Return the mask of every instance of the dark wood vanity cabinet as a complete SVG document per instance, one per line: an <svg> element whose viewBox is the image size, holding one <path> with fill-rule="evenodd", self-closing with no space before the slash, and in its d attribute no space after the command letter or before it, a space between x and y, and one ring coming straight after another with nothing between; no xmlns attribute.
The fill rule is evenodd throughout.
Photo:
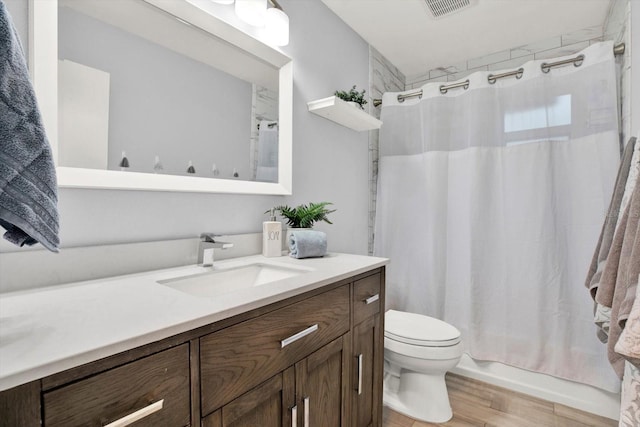
<svg viewBox="0 0 640 427"><path fill-rule="evenodd" d="M384 309L384 269L381 273L354 281L353 286L354 293L353 304L353 310L354 324L352 328L353 341L354 373L352 383L352 419L351 426L355 427L382 426L382 387L384 339L383 329Z"/></svg>
<svg viewBox="0 0 640 427"><path fill-rule="evenodd" d="M384 284L384 267L210 325L79 367L0 393L0 426L39 426L42 413L42 426L107 426L117 420L130 419L134 426L196 426L209 427L254 426L322 426L380 426L382 418L382 375ZM19 420L22 413L27 421L6 423L2 420Z"/></svg>

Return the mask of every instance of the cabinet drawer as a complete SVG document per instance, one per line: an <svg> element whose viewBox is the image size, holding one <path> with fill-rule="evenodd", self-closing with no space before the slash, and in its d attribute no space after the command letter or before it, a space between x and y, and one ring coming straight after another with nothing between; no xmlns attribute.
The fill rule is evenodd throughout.
<svg viewBox="0 0 640 427"><path fill-rule="evenodd" d="M45 427L60 426L104 426L126 417L141 417L134 426L185 426L190 424L190 394L189 351L188 344L184 344L138 360L44 394L44 423Z"/></svg>
<svg viewBox="0 0 640 427"><path fill-rule="evenodd" d="M349 286L344 286L321 294L206 336L200 339L201 386L202 414L206 415L241 395L245 392L285 369L349 330Z"/></svg>
<svg viewBox="0 0 640 427"><path fill-rule="evenodd" d="M379 313L382 300L381 287L381 274L376 274L359 280L354 282L354 324L358 324L367 318Z"/></svg>

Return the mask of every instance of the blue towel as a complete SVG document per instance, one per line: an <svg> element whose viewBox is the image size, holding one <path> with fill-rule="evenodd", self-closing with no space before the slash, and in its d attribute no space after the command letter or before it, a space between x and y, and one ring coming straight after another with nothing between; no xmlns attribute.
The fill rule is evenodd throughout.
<svg viewBox="0 0 640 427"><path fill-rule="evenodd" d="M325 255L327 251L327 240L326 233L318 231L308 230L292 231L289 238L289 244L290 256L297 259L315 257L321 257Z"/></svg>
<svg viewBox="0 0 640 427"><path fill-rule="evenodd" d="M0 1L0 225L7 230L3 237L18 246L31 245L39 242L51 251L58 252L59 239L58 235L59 225L57 207L57 184L51 148L47 139L28 72L23 50L4 2Z"/></svg>

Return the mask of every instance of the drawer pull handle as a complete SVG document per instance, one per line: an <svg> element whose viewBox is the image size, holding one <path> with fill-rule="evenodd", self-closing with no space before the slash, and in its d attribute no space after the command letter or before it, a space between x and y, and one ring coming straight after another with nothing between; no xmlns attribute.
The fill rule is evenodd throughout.
<svg viewBox="0 0 640 427"><path fill-rule="evenodd" d="M283 340L281 340L281 348L283 348L288 345L318 330L318 324L315 324Z"/></svg>
<svg viewBox="0 0 640 427"><path fill-rule="evenodd" d="M163 399L139 410L123 417L117 420L105 425L104 427L123 427L127 426L152 414L162 409L163 405L164 399Z"/></svg>
<svg viewBox="0 0 640 427"><path fill-rule="evenodd" d="M379 300L379 294L376 294L372 296L368 298L367 298L363 301L368 305L374 302Z"/></svg>
<svg viewBox="0 0 640 427"><path fill-rule="evenodd" d="M310 397L305 397L304 400L304 427L309 427L310 413Z"/></svg>
<svg viewBox="0 0 640 427"><path fill-rule="evenodd" d="M291 408L291 415L292 419L291 426L293 427L297 427L297 405L296 405Z"/></svg>
<svg viewBox="0 0 640 427"><path fill-rule="evenodd" d="M358 395L361 395L362 393L363 372L363 355L362 353L358 355L358 384L357 389Z"/></svg>

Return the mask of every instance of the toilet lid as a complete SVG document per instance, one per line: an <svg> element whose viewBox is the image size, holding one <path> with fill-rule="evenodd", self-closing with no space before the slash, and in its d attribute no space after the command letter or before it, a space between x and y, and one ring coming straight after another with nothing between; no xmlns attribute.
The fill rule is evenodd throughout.
<svg viewBox="0 0 640 427"><path fill-rule="evenodd" d="M390 310L385 313L385 337L391 339L409 344L425 346L449 346L457 344L460 340L461 333L457 328L441 320L419 314Z"/></svg>

